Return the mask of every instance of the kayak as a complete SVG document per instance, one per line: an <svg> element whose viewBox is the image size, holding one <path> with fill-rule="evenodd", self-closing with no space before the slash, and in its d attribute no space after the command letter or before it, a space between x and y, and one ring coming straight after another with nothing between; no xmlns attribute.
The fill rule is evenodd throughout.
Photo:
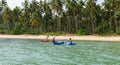
<svg viewBox="0 0 120 65"><path fill-rule="evenodd" d="M76 43L66 42L66 45L76 45Z"/></svg>
<svg viewBox="0 0 120 65"><path fill-rule="evenodd" d="M67 42L59 41L53 41L55 42L51 42L55 45L68 45L73 46L71 45L76 45L76 43Z"/></svg>
<svg viewBox="0 0 120 65"><path fill-rule="evenodd" d="M61 42L53 41L55 42L51 42L55 45L63 45L64 43L65 42Z"/></svg>
<svg viewBox="0 0 120 65"><path fill-rule="evenodd" d="M68 45L76 45L76 43L71 43Z"/></svg>
<svg viewBox="0 0 120 65"><path fill-rule="evenodd" d="M49 42L49 40L41 40L41 42Z"/></svg>

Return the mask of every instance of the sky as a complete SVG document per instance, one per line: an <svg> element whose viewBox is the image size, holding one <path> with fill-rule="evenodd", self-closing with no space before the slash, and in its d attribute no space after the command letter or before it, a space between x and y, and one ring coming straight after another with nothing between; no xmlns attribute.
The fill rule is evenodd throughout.
<svg viewBox="0 0 120 65"><path fill-rule="evenodd" d="M16 6L21 7L22 7L22 2L24 2L24 0L6 0L8 5L11 9L15 8ZM104 0L98 0L97 3L98 4L102 3ZM28 0L30 1L32 0ZM36 0L38 1L40 0ZM0 1L1 1L2 0L0 0Z"/></svg>
<svg viewBox="0 0 120 65"><path fill-rule="evenodd" d="M105 1L103 0L98 0L97 3L98 4L100 4Z"/></svg>
<svg viewBox="0 0 120 65"><path fill-rule="evenodd" d="M24 0L6 0L9 7L13 9L14 8L17 6L22 7L22 2L24 2Z"/></svg>

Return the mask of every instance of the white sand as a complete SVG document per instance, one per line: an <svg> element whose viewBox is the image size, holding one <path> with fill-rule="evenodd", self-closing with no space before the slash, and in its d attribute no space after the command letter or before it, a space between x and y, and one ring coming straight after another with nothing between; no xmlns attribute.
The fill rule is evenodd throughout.
<svg viewBox="0 0 120 65"><path fill-rule="evenodd" d="M113 36L109 37L95 36L55 36L57 38L54 39L59 40L69 40L67 39L72 38L72 40L76 40L89 41L111 41L120 42L120 36ZM44 35L0 35L0 38L3 39L5 38L10 39L44 39L47 37ZM54 36L51 36L50 35L49 39L52 39Z"/></svg>

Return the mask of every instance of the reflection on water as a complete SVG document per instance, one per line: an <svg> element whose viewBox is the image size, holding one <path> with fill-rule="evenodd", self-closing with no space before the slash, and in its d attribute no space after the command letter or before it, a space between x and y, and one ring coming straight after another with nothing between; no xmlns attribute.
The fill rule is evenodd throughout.
<svg viewBox="0 0 120 65"><path fill-rule="evenodd" d="M51 44L53 43L42 43L37 40L26 40L8 39L0 39L0 65L17 65L15 64L24 65L43 65L120 65L120 43L118 42L90 42L76 41L77 45L73 46L68 46L64 45L60 46L55 46Z"/></svg>

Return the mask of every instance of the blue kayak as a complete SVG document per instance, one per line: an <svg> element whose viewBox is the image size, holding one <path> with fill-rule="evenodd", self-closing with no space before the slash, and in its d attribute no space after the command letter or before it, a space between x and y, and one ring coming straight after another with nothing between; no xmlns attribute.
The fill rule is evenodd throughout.
<svg viewBox="0 0 120 65"><path fill-rule="evenodd" d="M55 45L63 45L64 43L65 42L61 42L53 41L55 42L51 42Z"/></svg>
<svg viewBox="0 0 120 65"><path fill-rule="evenodd" d="M66 42L66 45L76 45L76 43Z"/></svg>
<svg viewBox="0 0 120 65"><path fill-rule="evenodd" d="M68 45L76 45L76 43L71 43Z"/></svg>
<svg viewBox="0 0 120 65"><path fill-rule="evenodd" d="M73 46L71 45L76 45L76 43L71 42L73 43L69 42L59 41L53 41L55 42L51 42L55 45L68 45Z"/></svg>

